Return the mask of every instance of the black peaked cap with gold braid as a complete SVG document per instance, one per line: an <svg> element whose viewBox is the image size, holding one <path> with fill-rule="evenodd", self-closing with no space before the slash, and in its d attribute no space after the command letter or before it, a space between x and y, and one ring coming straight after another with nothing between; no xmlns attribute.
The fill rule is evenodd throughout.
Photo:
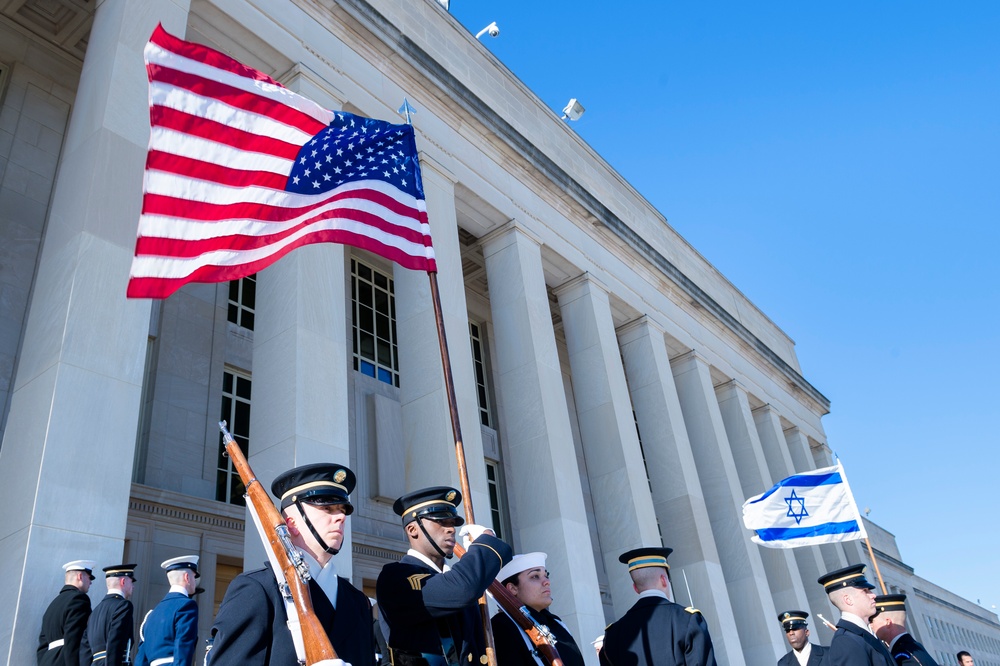
<svg viewBox="0 0 1000 666"><path fill-rule="evenodd" d="M272 494L278 498L282 511L294 502L304 502L312 504L342 504L346 506L346 514L352 514L354 509L349 496L356 484L356 475L346 466L333 463L316 463L297 467L287 471L276 477L271 486Z"/></svg>

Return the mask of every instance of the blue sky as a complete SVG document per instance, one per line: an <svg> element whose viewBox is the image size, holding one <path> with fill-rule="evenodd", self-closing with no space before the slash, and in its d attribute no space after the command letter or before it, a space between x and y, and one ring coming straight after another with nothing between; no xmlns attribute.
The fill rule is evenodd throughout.
<svg viewBox="0 0 1000 666"><path fill-rule="evenodd" d="M995 274L1000 231L1000 2L859 2L575 2L451 0L451 14L473 33L495 20L502 32L483 44L555 111L576 96L587 112L572 128L665 215L671 225L795 340L804 376L833 402L823 422L830 446L844 462L859 505L871 508L870 518L896 535L903 558L921 576L987 608L999 606L1000 404L1000 282Z"/></svg>

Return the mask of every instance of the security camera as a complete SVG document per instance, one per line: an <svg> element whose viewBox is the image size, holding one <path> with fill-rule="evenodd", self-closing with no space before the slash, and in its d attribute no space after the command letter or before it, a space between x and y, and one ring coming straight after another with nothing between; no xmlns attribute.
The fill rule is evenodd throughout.
<svg viewBox="0 0 1000 666"><path fill-rule="evenodd" d="M478 32L476 36L477 40L485 34L489 34L489 36L496 38L500 32L499 28L496 23L497 22L493 22Z"/></svg>

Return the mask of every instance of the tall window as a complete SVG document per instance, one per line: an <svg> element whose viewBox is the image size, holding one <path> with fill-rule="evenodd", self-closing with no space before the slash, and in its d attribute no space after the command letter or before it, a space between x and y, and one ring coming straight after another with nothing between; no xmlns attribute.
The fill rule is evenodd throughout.
<svg viewBox="0 0 1000 666"><path fill-rule="evenodd" d="M228 321L250 330L254 330L256 284L256 273L238 280L229 281Z"/></svg>
<svg viewBox="0 0 1000 666"><path fill-rule="evenodd" d="M484 346L480 326L470 321L470 336L477 387L477 393L481 424L488 427L492 427L489 398L486 376L486 368L484 358Z"/></svg>
<svg viewBox="0 0 1000 666"><path fill-rule="evenodd" d="M251 381L248 376L229 371L224 371L221 419L227 421L231 433L245 456L249 457L249 433L251 398ZM245 489L237 471L233 468L231 459L226 455L223 439L220 432L219 439L219 451L217 465L217 477L216 500L239 505L245 505L244 493Z"/></svg>
<svg viewBox="0 0 1000 666"><path fill-rule="evenodd" d="M398 354L396 331L394 287L393 280L385 274L352 258L351 265L351 283L353 326L353 361L355 370L394 386L399 387Z"/></svg>
<svg viewBox="0 0 1000 666"><path fill-rule="evenodd" d="M505 539L508 514L506 505L501 490L501 485L499 463L491 460L486 460L486 466L489 498L491 514L494 532L498 538Z"/></svg>

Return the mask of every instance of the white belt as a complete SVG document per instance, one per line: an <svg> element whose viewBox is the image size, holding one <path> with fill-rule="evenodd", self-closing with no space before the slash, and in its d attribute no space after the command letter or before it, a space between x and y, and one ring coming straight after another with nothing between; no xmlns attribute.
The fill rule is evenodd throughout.
<svg viewBox="0 0 1000 666"><path fill-rule="evenodd" d="M150 666L161 666L165 664L173 664L174 660L173 657L166 657L164 658L160 658L152 661Z"/></svg>
<svg viewBox="0 0 1000 666"><path fill-rule="evenodd" d="M59 639L48 644L48 651L58 647L62 647L66 641L63 639Z"/></svg>

